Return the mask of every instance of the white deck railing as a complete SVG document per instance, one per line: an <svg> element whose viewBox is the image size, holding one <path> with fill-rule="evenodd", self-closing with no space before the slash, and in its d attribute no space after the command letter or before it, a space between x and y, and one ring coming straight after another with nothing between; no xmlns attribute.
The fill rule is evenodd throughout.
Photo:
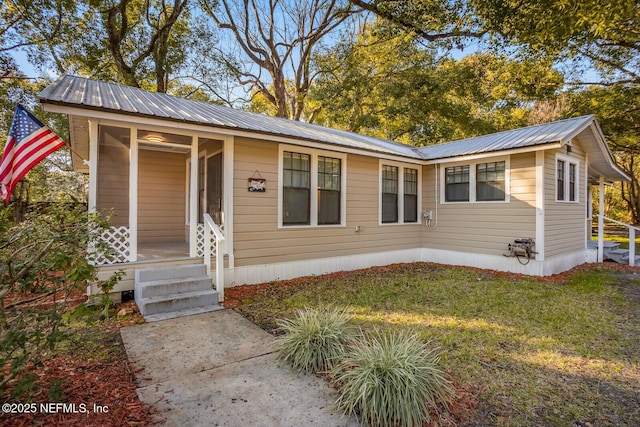
<svg viewBox="0 0 640 427"><path fill-rule="evenodd" d="M224 252L225 238L223 233L219 226L215 223L210 215L206 213L204 215L204 233L203 237L204 245L204 260L207 270L207 274L210 275L212 270L211 266L212 248L214 251L216 262L215 281L216 289L218 293L219 301L224 301Z"/></svg>
<svg viewBox="0 0 640 427"><path fill-rule="evenodd" d="M596 214L599 220L598 235L598 258L599 262L603 262L601 258L604 251L604 238L603 225L604 221L612 222L617 224L628 228L629 234L629 265L634 267L635 263L635 244L636 236L635 232L640 230L640 228L603 216Z"/></svg>

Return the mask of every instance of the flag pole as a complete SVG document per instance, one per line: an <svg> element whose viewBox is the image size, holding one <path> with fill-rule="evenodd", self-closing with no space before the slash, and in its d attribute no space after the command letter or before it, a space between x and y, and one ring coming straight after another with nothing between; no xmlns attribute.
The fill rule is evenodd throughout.
<svg viewBox="0 0 640 427"><path fill-rule="evenodd" d="M72 153L85 163L88 163L88 160L86 159L81 155L74 149L73 148L70 143L66 142L65 141L65 145L67 145Z"/></svg>

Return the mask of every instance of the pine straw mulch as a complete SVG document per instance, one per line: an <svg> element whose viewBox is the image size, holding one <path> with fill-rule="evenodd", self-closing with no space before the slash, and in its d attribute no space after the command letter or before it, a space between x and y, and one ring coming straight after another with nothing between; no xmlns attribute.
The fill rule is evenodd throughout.
<svg viewBox="0 0 640 427"><path fill-rule="evenodd" d="M119 329L142 321L134 302L130 301L118 305L113 311L113 316L108 320L100 321L92 325L74 328L67 341L63 342L56 354L44 360L41 366L36 367L34 372L41 377L36 383L32 400L28 402L11 397L11 386L0 399L2 403L65 403L67 407L53 407L52 413L46 414L39 405L35 413L13 414L3 413L0 417L0 426L119 426L151 426L152 410L146 406L138 399L134 375L129 366L120 336ZM116 314L121 308L131 308L135 313L119 319ZM104 413L94 412L94 404L109 411Z"/></svg>

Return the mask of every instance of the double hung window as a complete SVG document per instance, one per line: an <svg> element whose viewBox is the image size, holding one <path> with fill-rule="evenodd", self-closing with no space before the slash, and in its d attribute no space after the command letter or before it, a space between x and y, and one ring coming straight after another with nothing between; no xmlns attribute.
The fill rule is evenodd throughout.
<svg viewBox="0 0 640 427"><path fill-rule="evenodd" d="M406 167L400 163L389 164L386 162L381 162L380 170L381 176L381 223L386 224L418 223L420 183L420 176L419 169L412 167Z"/></svg>
<svg viewBox="0 0 640 427"><path fill-rule="evenodd" d="M556 201L567 202L578 202L579 163L575 159L564 156L556 156Z"/></svg>
<svg viewBox="0 0 640 427"><path fill-rule="evenodd" d="M330 225L344 225L345 209L345 196L344 189L346 181L345 174L346 155L319 151L301 147L287 146L281 146L280 154L281 158L281 184L279 190L280 218L279 222L280 226L307 226Z"/></svg>
<svg viewBox="0 0 640 427"><path fill-rule="evenodd" d="M310 225L310 155L301 153L287 152L283 152L283 224L288 225Z"/></svg>
<svg viewBox="0 0 640 427"><path fill-rule="evenodd" d="M441 189L443 194L442 202L446 203L465 202L498 202L509 201L509 194L508 189L509 181L508 177L509 163L508 159L490 162L473 162L444 167L441 175L443 182Z"/></svg>
<svg viewBox="0 0 640 427"><path fill-rule="evenodd" d="M318 216L317 221L319 225L332 224L340 224L341 200L341 160L337 158L318 156Z"/></svg>

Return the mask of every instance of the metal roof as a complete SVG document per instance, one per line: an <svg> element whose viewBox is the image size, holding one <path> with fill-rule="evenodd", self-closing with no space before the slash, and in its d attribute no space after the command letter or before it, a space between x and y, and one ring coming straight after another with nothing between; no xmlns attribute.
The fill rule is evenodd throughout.
<svg viewBox="0 0 640 427"><path fill-rule="evenodd" d="M291 120L254 113L214 104L180 98L161 93L151 92L136 88L69 75L63 75L39 94L39 101L46 104L54 104L133 115L211 126L213 127L248 131L289 137L400 156L422 159L412 146L349 132Z"/></svg>
<svg viewBox="0 0 640 427"><path fill-rule="evenodd" d="M316 142L421 160L437 160L530 147L551 143L566 144L576 137L585 143L592 154L591 161L596 171L612 179L629 179L617 166L594 116L590 115L450 142L421 148L349 132L291 120L254 113L214 104L175 97L166 94L146 91L141 89L74 76L63 75L39 94L40 103L101 111L181 122L240 131L245 131ZM84 112L78 116L87 116Z"/></svg>
<svg viewBox="0 0 640 427"><path fill-rule="evenodd" d="M486 135L435 145L422 147L417 151L427 160L433 160L470 155L490 152L521 148L556 142L564 144L568 142L592 123L596 118L592 115L569 119Z"/></svg>

